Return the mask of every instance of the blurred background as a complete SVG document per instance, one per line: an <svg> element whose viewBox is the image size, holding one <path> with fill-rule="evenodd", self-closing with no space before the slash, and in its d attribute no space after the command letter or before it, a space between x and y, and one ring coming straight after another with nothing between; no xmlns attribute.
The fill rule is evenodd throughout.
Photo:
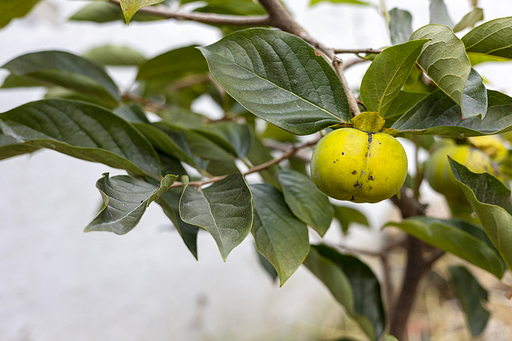
<svg viewBox="0 0 512 341"><path fill-rule="evenodd" d="M157 204L151 206L140 223L131 233L122 236L99 232L84 233L83 229L93 219L101 204L101 197L94 184L102 173L123 174L119 171L45 150L0 162L0 340L70 340L75 341L198 340L332 340L339 335L358 333L322 284L302 266L280 289L259 264L251 238L235 249L224 263L213 240L205 231L198 238L199 262L194 259ZM86 5L85 1L43 0L26 17L14 20L0 32L0 66L22 54L43 50L63 50L80 55L98 46L109 44L131 47L149 59L171 49L192 44L207 45L221 38L218 29L190 22L169 21L96 24L67 20L77 11ZM373 0L375 6L336 5L326 2L310 7L308 0L286 0L286 4L298 22L323 43L338 48L379 48L390 44L385 20L379 13L379 1ZM412 317L410 340L419 339L419 331L430 325L433 340L468 340L464 317L453 300L441 301L438 292L426 291L418 300L418 313ZM380 230L385 221L399 218L389 202L374 205L366 204L356 206L367 214L371 227L352 227L348 236L342 236L339 226L332 226L325 238L356 248L378 251L385 235ZM490 309L494 313L482 340L512 340L511 303L491 291ZM488 63L476 67L490 87L512 95L512 66ZM0 113L30 101L41 99L45 91L39 88L0 89ZM412 13L414 30L428 23L428 1L387 0L387 8L399 7ZM512 15L512 3L496 0L481 0L478 5L484 9L485 20ZM107 70L123 91L129 89L135 81L136 69L113 67ZM450 16L456 22L471 9L468 0L446 0ZM347 69L348 82L356 89L369 63L362 63ZM447 212L441 199L427 187L423 189L435 215L442 216ZM220 114L208 100L201 98L194 103L194 109L214 117ZM398 253L391 263L397 270L404 264ZM380 276L378 261L364 258ZM0 70L0 82L9 74L4 70ZM343 54L345 61L355 57ZM486 281L486 273L478 280ZM397 284L401 273L396 272ZM454 261L447 257L442 262Z"/></svg>

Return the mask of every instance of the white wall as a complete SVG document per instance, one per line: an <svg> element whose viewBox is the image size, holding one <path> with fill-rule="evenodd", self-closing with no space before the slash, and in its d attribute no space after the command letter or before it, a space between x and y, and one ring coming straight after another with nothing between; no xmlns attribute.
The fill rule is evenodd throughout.
<svg viewBox="0 0 512 341"><path fill-rule="evenodd" d="M138 227L127 235L119 236L109 233L83 233L83 229L93 218L100 204L100 196L94 185L103 172L122 173L102 165L76 160L51 151L42 151L29 156L21 156L0 162L0 340L93 340L97 341L136 340L302 340L306 334L319 329L326 316L337 316L341 310L318 280L302 267L281 289L271 281L258 264L250 238L232 252L225 264L222 260L213 239L206 233L199 233L199 262L196 262L157 205L151 206ZM219 38L217 31L191 23L133 23L128 27L120 23L97 25L85 23L66 23L65 19L86 3L77 1L48 0L37 7L28 18L14 21L0 32L0 65L26 52L51 49L65 50L79 54L95 46L108 43L127 45L140 50L149 57L189 43L209 44ZM379 47L389 44L384 22L375 9L321 4L309 10L306 0L294 1L287 2L301 24L328 45L349 48ZM41 89L0 90L0 112L42 97ZM413 11L415 28L428 23L426 1L404 1L388 1L388 8L398 6ZM512 15L511 6L500 1L480 1L491 17ZM364 210L374 213L370 218L376 231L382 224L384 215L391 205L361 205ZM353 240L369 248L377 248L379 240L376 232L353 231ZM449 9L455 21L470 9L466 0L449 1ZM133 81L134 73L124 70L111 70L113 77L126 86ZM366 66L361 65L349 70L347 74L354 87ZM329 234L329 239L338 240L339 234L335 228ZM0 80L8 74L0 69ZM490 67L491 76L500 77Z"/></svg>

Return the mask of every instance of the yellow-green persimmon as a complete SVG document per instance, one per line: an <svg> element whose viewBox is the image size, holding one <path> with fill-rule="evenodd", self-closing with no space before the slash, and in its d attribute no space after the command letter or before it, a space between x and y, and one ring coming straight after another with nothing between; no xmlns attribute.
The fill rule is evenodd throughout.
<svg viewBox="0 0 512 341"><path fill-rule="evenodd" d="M311 175L319 189L332 198L360 203L376 203L391 197L398 192L405 180L408 166L406 153L400 142L390 135L383 133L367 132L351 128L343 128L332 131L321 139L317 144L313 152L311 163Z"/></svg>

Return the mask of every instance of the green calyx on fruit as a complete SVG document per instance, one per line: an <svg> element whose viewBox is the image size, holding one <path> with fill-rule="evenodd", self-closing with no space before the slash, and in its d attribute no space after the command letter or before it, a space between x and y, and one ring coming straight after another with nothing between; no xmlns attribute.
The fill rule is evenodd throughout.
<svg viewBox="0 0 512 341"><path fill-rule="evenodd" d="M331 132L322 138L317 144L313 152L311 163L311 175L319 189L332 198L360 203L376 203L391 197L399 191L405 180L407 173L407 156L400 142L390 135L377 132L368 132L352 128L342 128Z"/></svg>
<svg viewBox="0 0 512 341"><path fill-rule="evenodd" d="M452 140L445 139L434 146L434 151L425 163L424 170L424 176L435 191L444 195L448 201L457 201L465 204L466 199L462 190L453 175L448 160L448 156L452 158L459 163L465 166L473 173L482 173L486 172L497 177L500 176L497 164L491 158L491 157L479 149L468 145L458 145Z"/></svg>

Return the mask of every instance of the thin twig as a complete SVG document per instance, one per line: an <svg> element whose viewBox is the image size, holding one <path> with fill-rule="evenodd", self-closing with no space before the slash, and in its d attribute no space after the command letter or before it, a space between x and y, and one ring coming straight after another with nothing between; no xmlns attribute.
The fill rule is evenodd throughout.
<svg viewBox="0 0 512 341"><path fill-rule="evenodd" d="M310 141L293 145L284 153L279 157L268 161L259 165L253 167L246 171L240 174L244 176L254 173L262 171L270 167L270 166L278 164L282 161L291 157L298 151L304 148L310 147L315 145L319 140L312 140ZM227 175L220 176L215 176L210 178L206 180L199 181L189 182L189 186L200 187L204 185L220 181L227 177ZM184 183L180 182L175 182L169 187L182 187Z"/></svg>
<svg viewBox="0 0 512 341"><path fill-rule="evenodd" d="M358 64L366 62L369 62L369 60L361 58L353 58L349 60L343 62L343 66L344 70L346 70L351 67Z"/></svg>
<svg viewBox="0 0 512 341"><path fill-rule="evenodd" d="M371 54L378 54L382 52L382 50L378 49L371 49L373 48L365 49L348 49L334 48L333 50L335 54L358 54L362 53Z"/></svg>
<svg viewBox="0 0 512 341"><path fill-rule="evenodd" d="M147 14L167 19L186 20L210 24L224 25L245 26L270 26L270 19L269 15L242 16L232 15L225 15L210 13L206 13L194 12L190 13L173 11L164 7L157 7L150 6L139 9L138 13ZM120 0L111 0L109 1L120 6Z"/></svg>
<svg viewBox="0 0 512 341"><path fill-rule="evenodd" d="M350 109L354 117L355 116L361 113L356 98L353 94L351 90L345 77L344 72L343 63L341 59L335 56L332 62L334 68L337 74L340 79L347 97Z"/></svg>

